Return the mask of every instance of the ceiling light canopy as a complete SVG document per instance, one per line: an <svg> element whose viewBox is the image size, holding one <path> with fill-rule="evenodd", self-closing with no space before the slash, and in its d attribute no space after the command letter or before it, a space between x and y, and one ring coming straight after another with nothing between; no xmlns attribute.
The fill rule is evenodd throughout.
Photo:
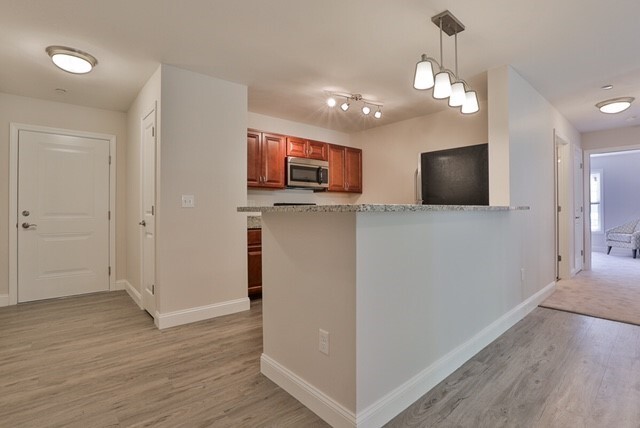
<svg viewBox="0 0 640 428"><path fill-rule="evenodd" d="M329 107L334 107L337 103L336 98L344 98L345 101L340 105L341 111L348 112L352 102L358 104L362 103L361 111L363 115L367 116L371 113L372 109L371 107L376 107L377 111L372 116L376 119L380 119L382 116L382 104L374 101L363 98L361 94L341 93L330 93L326 102Z"/></svg>
<svg viewBox="0 0 640 428"><path fill-rule="evenodd" d="M622 112L629 108L634 100L634 97L621 97L607 100L597 103L596 106L602 113L613 114Z"/></svg>
<svg viewBox="0 0 640 428"><path fill-rule="evenodd" d="M72 48L61 46L49 46L45 50L55 65L59 68L67 72L75 74L85 74L91 71L98 63L97 59L93 56L85 52Z"/></svg>
<svg viewBox="0 0 640 428"><path fill-rule="evenodd" d="M423 54L415 69L413 88L420 90L433 89L433 97L437 99L449 99L448 104L452 107L460 107L462 114L472 114L480 110L476 92L467 88L467 84L459 77L458 70L457 35L465 29L464 25L447 10L432 17L432 22L440 28L440 62ZM455 35L455 73L445 68L443 61L443 47L442 36L443 32L450 36ZM438 70L434 77L434 64Z"/></svg>

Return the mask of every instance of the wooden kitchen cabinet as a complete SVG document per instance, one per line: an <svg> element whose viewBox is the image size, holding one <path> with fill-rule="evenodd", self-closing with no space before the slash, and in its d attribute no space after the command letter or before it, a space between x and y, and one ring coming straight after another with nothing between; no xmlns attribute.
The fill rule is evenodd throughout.
<svg viewBox="0 0 640 428"><path fill-rule="evenodd" d="M286 137L281 135L271 134L253 130L248 130L247 135L247 184L249 187L268 188L285 188L285 143Z"/></svg>
<svg viewBox="0 0 640 428"><path fill-rule="evenodd" d="M287 146L286 155L290 156L321 160L327 160L328 152L328 144L321 142L294 137L287 137Z"/></svg>
<svg viewBox="0 0 640 428"><path fill-rule="evenodd" d="M250 298L261 297L262 287L262 262L261 239L261 229L248 229L247 239L248 257L248 295Z"/></svg>
<svg viewBox="0 0 640 428"><path fill-rule="evenodd" d="M328 191L362 193L362 150L348 147L333 145L329 145L328 151L329 169L329 184Z"/></svg>

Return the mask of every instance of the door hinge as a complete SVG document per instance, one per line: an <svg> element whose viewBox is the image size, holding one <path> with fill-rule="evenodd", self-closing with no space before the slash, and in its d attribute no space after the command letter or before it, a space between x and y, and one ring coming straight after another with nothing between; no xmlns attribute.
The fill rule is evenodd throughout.
<svg viewBox="0 0 640 428"><path fill-rule="evenodd" d="M155 127L152 127L152 137L155 137Z"/></svg>
<svg viewBox="0 0 640 428"><path fill-rule="evenodd" d="M562 259L561 255L558 255L558 262L562 261Z"/></svg>
<svg viewBox="0 0 640 428"><path fill-rule="evenodd" d="M109 266L108 269L108 275L111 276L111 266Z"/></svg>
<svg viewBox="0 0 640 428"><path fill-rule="evenodd" d="M561 206L558 206L557 209L558 212L561 212Z"/></svg>
<svg viewBox="0 0 640 428"><path fill-rule="evenodd" d="M580 210L580 212L583 213L583 208L581 205Z"/></svg>
<svg viewBox="0 0 640 428"><path fill-rule="evenodd" d="M152 295L155 295L155 286L156 285L152 284Z"/></svg>
<svg viewBox="0 0 640 428"><path fill-rule="evenodd" d="M583 163L580 163L580 169L583 169Z"/></svg>
<svg viewBox="0 0 640 428"><path fill-rule="evenodd" d="M584 250L581 250L581 256L584 256Z"/></svg>
<svg viewBox="0 0 640 428"><path fill-rule="evenodd" d="M109 209L108 214L108 220L111 220L111 212Z"/></svg>
<svg viewBox="0 0 640 428"><path fill-rule="evenodd" d="M151 214L152 216L156 214L155 213L154 205L152 205L151 208Z"/></svg>
<svg viewBox="0 0 640 428"><path fill-rule="evenodd" d="M108 162L110 166L112 162L112 157L110 154L109 157Z"/></svg>

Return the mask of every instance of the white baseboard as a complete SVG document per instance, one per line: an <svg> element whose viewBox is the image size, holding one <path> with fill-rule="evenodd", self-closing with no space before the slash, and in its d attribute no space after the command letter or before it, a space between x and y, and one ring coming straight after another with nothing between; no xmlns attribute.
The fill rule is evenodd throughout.
<svg viewBox="0 0 640 428"><path fill-rule="evenodd" d="M3 294L1 295L0 296L0 307L8 306L9 304L9 298L8 294Z"/></svg>
<svg viewBox="0 0 640 428"><path fill-rule="evenodd" d="M527 315L551 294L555 291L556 283L552 282L486 327L469 340L448 353L431 365L356 415L356 427L368 427L381 426L408 407L510 328Z"/></svg>
<svg viewBox="0 0 640 428"><path fill-rule="evenodd" d="M261 373L274 382L327 422L334 428L351 428L356 427L356 418L354 412L350 411L322 392L265 354L263 353L261 357Z"/></svg>
<svg viewBox="0 0 640 428"><path fill-rule="evenodd" d="M118 283L122 283L123 288L137 305L140 309L143 309L142 302L142 297L139 291L134 287L126 280L120 280L116 282Z"/></svg>
<svg viewBox="0 0 640 428"><path fill-rule="evenodd" d="M334 427L380 427L408 407L528 314L555 291L556 283L552 282L483 329L469 340L451 351L410 379L359 413L354 418L354 414L265 354L261 358L261 372L319 416Z"/></svg>
<svg viewBox="0 0 640 428"><path fill-rule="evenodd" d="M117 280L115 281L115 285L113 289L110 290L112 291L116 291L125 290L126 286L126 283L129 281L122 279L124 280Z"/></svg>
<svg viewBox="0 0 640 428"><path fill-rule="evenodd" d="M248 310L250 307L250 301L248 297L232 300L204 306L191 308L157 315L156 319L158 328L162 329L190 323Z"/></svg>

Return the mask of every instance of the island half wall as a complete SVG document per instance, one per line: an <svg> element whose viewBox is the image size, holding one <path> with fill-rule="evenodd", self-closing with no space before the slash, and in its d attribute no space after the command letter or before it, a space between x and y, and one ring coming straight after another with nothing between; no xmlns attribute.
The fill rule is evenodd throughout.
<svg viewBox="0 0 640 428"><path fill-rule="evenodd" d="M521 238L529 214L526 207L457 207L402 205L346 205L307 207L245 207L240 211L262 211L263 255L263 310L264 348L261 363L262 372L333 426L358 427L381 426L412 403L523 317L552 291L555 283L532 288L526 280L528 249ZM319 352L319 329L329 332L329 355Z"/></svg>

